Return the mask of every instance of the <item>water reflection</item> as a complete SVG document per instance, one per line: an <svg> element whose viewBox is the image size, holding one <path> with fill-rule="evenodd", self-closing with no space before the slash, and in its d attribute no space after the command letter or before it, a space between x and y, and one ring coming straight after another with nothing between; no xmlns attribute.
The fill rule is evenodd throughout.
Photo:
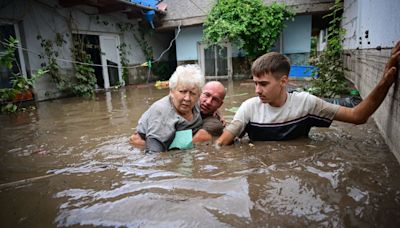
<svg viewBox="0 0 400 228"><path fill-rule="evenodd" d="M68 202L60 207L60 212L56 220L58 225L67 226L77 224L84 224L114 226L154 226L158 227L181 226L189 227L198 226L216 227L225 226L214 216L219 214L226 216L235 216L249 219L252 205L248 195L248 183L244 177L217 180L178 178L161 180L127 181L121 186L108 191L98 191L78 189L71 189L55 194L57 198L66 197Z"/></svg>
<svg viewBox="0 0 400 228"><path fill-rule="evenodd" d="M145 155L139 150L130 146L128 140L141 114L156 100L167 94L169 90L158 90L151 87L128 87L123 89L101 93L93 100L71 98L39 103L37 111L10 116L0 116L1 127L0 132L0 218L4 227L59 227L83 225L94 226L161 227L284 227L292 226L331 227L356 226L360 227L395 226L400 225L400 166L389 150L372 121L362 126L357 126L335 122L330 129L313 129L308 138L284 142L257 142L251 145L245 140L239 144L217 150L210 144L202 144L191 150ZM236 82L228 85L228 97L223 106L224 113L228 120L234 115L230 111L253 94L253 82Z"/></svg>

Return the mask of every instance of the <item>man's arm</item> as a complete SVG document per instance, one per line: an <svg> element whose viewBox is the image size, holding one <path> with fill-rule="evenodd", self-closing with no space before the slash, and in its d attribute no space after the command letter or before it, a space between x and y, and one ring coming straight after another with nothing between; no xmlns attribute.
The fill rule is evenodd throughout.
<svg viewBox="0 0 400 228"><path fill-rule="evenodd" d="M222 135L215 141L215 143L217 146L228 145L232 144L233 141L235 137L232 133L227 130L224 130Z"/></svg>
<svg viewBox="0 0 400 228"><path fill-rule="evenodd" d="M203 123L201 129L197 131L195 135L193 137L193 143L210 141L214 138L212 137L217 137L221 135L223 131L224 127L224 126L220 118L222 118L220 116L216 117L217 116L212 116L204 119L203 118Z"/></svg>
<svg viewBox="0 0 400 228"><path fill-rule="evenodd" d="M199 129L193 137L192 141L194 142L192 143L204 142L211 141L212 139L212 135L209 133L204 129Z"/></svg>
<svg viewBox="0 0 400 228"><path fill-rule="evenodd" d="M368 119L376 110L380 106L387 94L391 86L397 78L398 73L397 64L397 60L400 55L400 40L392 50L391 56L386 65L384 72L383 77L378 84L366 98L359 104L353 108L349 108L341 106L335 115L333 120L337 120L357 124L361 124L365 123Z"/></svg>

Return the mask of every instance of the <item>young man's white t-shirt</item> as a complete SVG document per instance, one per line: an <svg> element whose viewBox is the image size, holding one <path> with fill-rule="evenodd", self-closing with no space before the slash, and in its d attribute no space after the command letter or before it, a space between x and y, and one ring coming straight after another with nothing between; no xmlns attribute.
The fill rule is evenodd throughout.
<svg viewBox="0 0 400 228"><path fill-rule="evenodd" d="M239 136L247 133L250 139L254 141L264 141L287 140L307 136L312 127L329 127L336 113L340 106L329 103L315 96L305 92L294 92L288 94L287 100L283 106L279 107L274 107L266 103L262 103L258 96L249 99L242 103L235 115L232 122L225 128L235 136Z"/></svg>

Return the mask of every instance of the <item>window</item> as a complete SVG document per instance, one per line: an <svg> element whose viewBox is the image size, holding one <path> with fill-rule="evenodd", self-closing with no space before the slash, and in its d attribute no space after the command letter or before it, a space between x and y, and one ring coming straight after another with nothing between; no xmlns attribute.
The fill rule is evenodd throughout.
<svg viewBox="0 0 400 228"><path fill-rule="evenodd" d="M228 44L215 45L207 47L205 44L199 44L199 61L202 69L205 74L206 78L231 78L232 74L231 55L231 46Z"/></svg>

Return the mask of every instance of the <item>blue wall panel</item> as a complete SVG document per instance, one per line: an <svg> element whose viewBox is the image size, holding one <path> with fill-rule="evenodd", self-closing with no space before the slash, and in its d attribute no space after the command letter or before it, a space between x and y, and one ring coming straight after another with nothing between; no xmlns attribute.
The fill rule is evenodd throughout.
<svg viewBox="0 0 400 228"><path fill-rule="evenodd" d="M285 54L302 53L306 53L310 52L311 44L311 39L312 19L311 15L305 15L303 16L296 16L294 21L289 21L286 27L283 32L283 53Z"/></svg>
<svg viewBox="0 0 400 228"><path fill-rule="evenodd" d="M201 41L203 33L202 34L203 27L201 26L196 26L198 27L193 27L181 28L181 30L176 41L176 49L177 61L197 60L198 58L197 49L197 45L199 41Z"/></svg>

